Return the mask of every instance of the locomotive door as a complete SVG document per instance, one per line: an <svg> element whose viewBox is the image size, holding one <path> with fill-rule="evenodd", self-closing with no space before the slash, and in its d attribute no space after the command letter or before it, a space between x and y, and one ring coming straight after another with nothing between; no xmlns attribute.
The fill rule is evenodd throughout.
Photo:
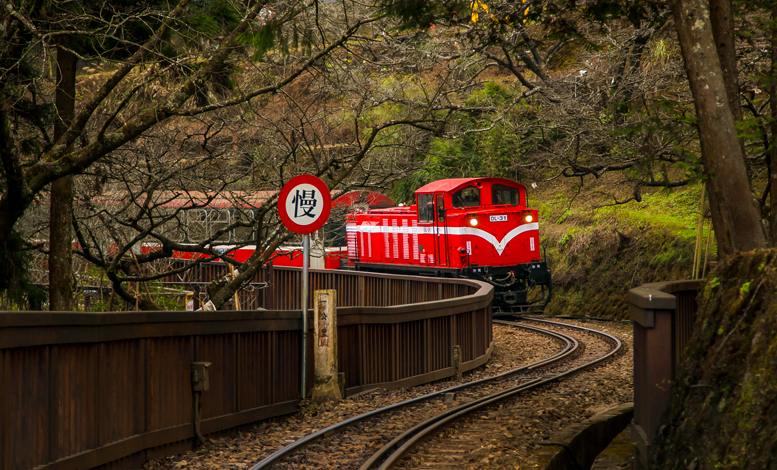
<svg viewBox="0 0 777 470"><path fill-rule="evenodd" d="M443 194L435 194L435 221L434 225L435 229L435 240L437 261L437 265L442 266L448 266L447 231L447 225Z"/></svg>

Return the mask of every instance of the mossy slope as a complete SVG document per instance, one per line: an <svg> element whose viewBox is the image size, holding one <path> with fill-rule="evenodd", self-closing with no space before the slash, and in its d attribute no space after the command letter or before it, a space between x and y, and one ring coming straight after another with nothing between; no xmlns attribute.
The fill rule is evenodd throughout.
<svg viewBox="0 0 777 470"><path fill-rule="evenodd" d="M546 307L546 313L552 315L574 315L616 319L628 318L627 293L629 289L645 283L688 278L692 268L694 240L679 236L666 227L644 223L636 224L611 216L595 219L576 217L567 219L561 224L546 223L541 229L542 242L553 273L554 300Z"/></svg>
<svg viewBox="0 0 777 470"><path fill-rule="evenodd" d="M777 249L741 254L719 268L700 295L700 309L693 337L686 351L687 359L679 370L668 409L663 418L663 424L656 441L656 451L652 468L693 470L700 469L777 469L777 346Z"/></svg>

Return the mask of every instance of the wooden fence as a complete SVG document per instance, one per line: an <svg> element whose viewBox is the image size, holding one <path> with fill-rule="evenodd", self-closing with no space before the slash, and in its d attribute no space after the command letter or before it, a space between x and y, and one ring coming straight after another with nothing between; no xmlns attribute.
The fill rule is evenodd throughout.
<svg viewBox="0 0 777 470"><path fill-rule="evenodd" d="M301 270L290 268L260 273L257 277L270 285L256 298L274 309L247 311L94 313L0 312L0 461L1 469L32 469L140 468L145 460L192 449L194 440L191 362L210 362L210 389L203 394L202 433L213 433L295 411L299 402L301 315L298 302ZM416 278L337 271L311 271L311 289L338 289L339 368L345 375L348 394L376 387L392 388L429 382L454 375L452 348L460 345L463 371L485 364L492 351L491 314L492 287L476 281ZM312 379L312 359L307 376Z"/></svg>
<svg viewBox="0 0 777 470"><path fill-rule="evenodd" d="M647 468L654 437L659 427L662 415L668 403L676 370L682 360L684 351L692 335L698 307L696 300L697 295L704 285L705 280L688 280L646 284L629 291L630 317L634 322L634 419L631 426L631 435L636 444L635 457L635 468Z"/></svg>

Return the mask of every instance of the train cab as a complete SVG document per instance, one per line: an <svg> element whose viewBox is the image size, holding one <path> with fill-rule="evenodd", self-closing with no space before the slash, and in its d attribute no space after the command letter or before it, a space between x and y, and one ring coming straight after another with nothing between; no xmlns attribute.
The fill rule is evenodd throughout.
<svg viewBox="0 0 777 470"><path fill-rule="evenodd" d="M474 278L484 280L495 285L495 302L505 305L522 305L531 302L527 296L528 289L536 285L547 286L549 299L550 285L550 272L541 257L537 211L527 207L526 188L519 183L501 178L463 178L441 180L425 185L415 192L415 205L352 213L347 219L347 240L349 260L357 269L386 272L427 274L441 276Z"/></svg>

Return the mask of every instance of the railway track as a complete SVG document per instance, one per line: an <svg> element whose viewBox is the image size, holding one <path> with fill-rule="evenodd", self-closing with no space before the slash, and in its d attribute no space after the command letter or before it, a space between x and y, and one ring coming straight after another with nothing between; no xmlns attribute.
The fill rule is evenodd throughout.
<svg viewBox="0 0 777 470"><path fill-rule="evenodd" d="M327 460L327 455L335 449L342 455L342 449L347 449L348 461L338 460L338 468L371 469L401 466L416 468L420 464L428 468L454 468L470 457L471 451L482 443L485 436L499 432L493 417L505 410L506 404L520 395L563 379L606 360L619 351L621 344L617 338L591 329L532 319L519 322L499 322L553 338L560 346L560 350L549 357L495 376L463 384L357 416L309 435L285 447L253 466L251 470L274 468L315 468ZM450 430L454 424L461 429L454 437L440 431L444 429Z"/></svg>

